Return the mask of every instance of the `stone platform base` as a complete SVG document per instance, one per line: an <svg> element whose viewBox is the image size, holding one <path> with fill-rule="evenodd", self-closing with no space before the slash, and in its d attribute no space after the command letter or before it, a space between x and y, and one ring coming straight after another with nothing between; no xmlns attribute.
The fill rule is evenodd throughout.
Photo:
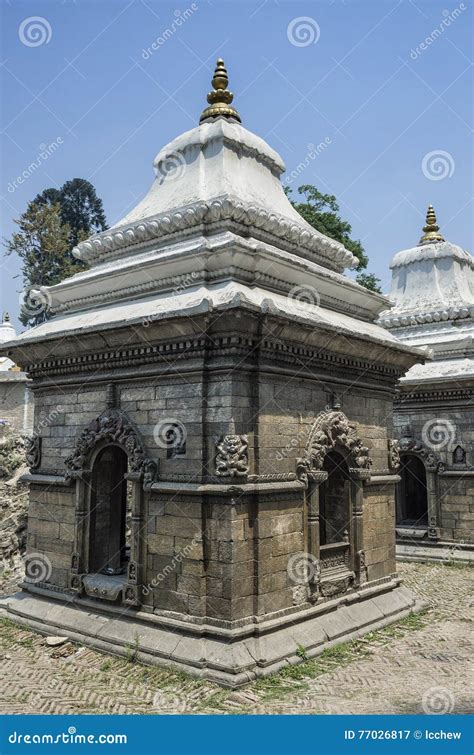
<svg viewBox="0 0 474 755"><path fill-rule="evenodd" d="M396 560L443 563L448 563L452 562L461 563L474 564L474 544L462 544L451 542L433 542L425 541L421 542L397 540L396 547Z"/></svg>
<svg viewBox="0 0 474 755"><path fill-rule="evenodd" d="M0 616L44 634L64 635L72 640L111 654L130 656L143 663L171 667L234 689L256 678L274 673L287 665L302 662L296 650L303 648L307 657L315 657L326 649L384 627L425 607L398 579L376 587L365 589L322 604L285 619L246 627L226 636L213 627L197 627L187 631L178 623L165 625L158 617L134 611L80 606L70 601L23 592L0 600Z"/></svg>

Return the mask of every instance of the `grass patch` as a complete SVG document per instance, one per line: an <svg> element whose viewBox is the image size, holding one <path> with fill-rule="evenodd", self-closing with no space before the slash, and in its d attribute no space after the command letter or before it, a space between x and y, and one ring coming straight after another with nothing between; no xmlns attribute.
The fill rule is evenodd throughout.
<svg viewBox="0 0 474 755"><path fill-rule="evenodd" d="M231 693L229 690L224 689L220 689L213 694L209 696L206 700L199 704L193 712L197 712L203 710L215 709L220 710L227 710L224 705L225 702Z"/></svg>
<svg viewBox="0 0 474 755"><path fill-rule="evenodd" d="M0 618L0 636L1 646L5 647L10 646L16 642L16 633L21 628L9 619L5 618Z"/></svg>
<svg viewBox="0 0 474 755"><path fill-rule="evenodd" d="M280 698L289 692L294 692L296 687L300 689L305 689L305 680L313 679L330 672L338 667L344 667L355 661L370 656L376 646L388 644L391 640L401 638L408 632L423 629L429 622L425 611L417 614L411 614L395 624L376 631L370 632L359 639L344 643L325 650L318 656L312 659L308 659L299 664L286 666L274 675L260 679L252 685L254 689L263 693L263 700L267 701ZM296 654L300 656L297 647Z"/></svg>
<svg viewBox="0 0 474 755"><path fill-rule="evenodd" d="M31 648L33 647L34 642L34 638L32 637L25 637L18 640L17 641L18 644L24 647Z"/></svg>

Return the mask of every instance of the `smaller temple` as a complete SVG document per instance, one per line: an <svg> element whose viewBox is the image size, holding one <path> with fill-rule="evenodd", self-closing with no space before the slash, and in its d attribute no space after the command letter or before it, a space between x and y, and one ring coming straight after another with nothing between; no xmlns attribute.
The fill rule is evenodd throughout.
<svg viewBox="0 0 474 755"><path fill-rule="evenodd" d="M11 427L20 432L30 432L33 424L33 406L31 394L29 390L27 376L9 357L0 357L0 432L2 427ZM16 333L8 313L5 312L0 323L0 344L7 342L16 338Z"/></svg>
<svg viewBox="0 0 474 755"><path fill-rule="evenodd" d="M429 205L423 234L417 246L397 253L391 262L392 278L390 297L394 307L381 315L379 322L407 345L430 348L432 360L412 366L400 381L400 391L395 403L394 422L401 458L400 481L397 492L397 555L409 558L444 558L447 550L456 558L468 559L473 557L474 445L473 427L474 423L474 258L459 246L445 240L438 225L434 209Z"/></svg>

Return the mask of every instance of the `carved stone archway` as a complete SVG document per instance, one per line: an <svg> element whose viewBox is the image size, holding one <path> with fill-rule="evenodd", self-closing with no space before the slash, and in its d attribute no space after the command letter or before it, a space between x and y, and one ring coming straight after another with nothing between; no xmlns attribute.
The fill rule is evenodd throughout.
<svg viewBox="0 0 474 755"><path fill-rule="evenodd" d="M440 535L439 528L438 474L444 471L445 467L435 452L423 442L411 437L404 437L399 442L399 451L401 456L408 454L414 455L422 461L426 471L427 498L428 518L428 538L434 540L439 539ZM400 483L397 487L397 497L401 494ZM397 511L401 502L397 499Z"/></svg>
<svg viewBox="0 0 474 755"><path fill-rule="evenodd" d="M346 415L340 410L322 412L317 416L310 432L303 456L297 460L296 470L298 478L306 484L305 505L305 515L307 519L307 550L310 555L321 567L315 571L310 587L310 600L317 600L318 594L328 597L344 592L352 585L356 586L366 581L365 555L363 541L363 502L364 498L363 481L370 479L370 468L372 464L368 448L363 445L355 424L350 422ZM350 511L351 519L347 542L321 548L320 539L320 485L328 479L328 472L324 471L325 456L332 451L340 452L347 466L350 483Z"/></svg>
<svg viewBox="0 0 474 755"><path fill-rule="evenodd" d="M297 477L306 483L322 470L324 459L327 453L338 446L344 450L349 468L364 470L370 475L370 469L372 461L368 453L368 448L363 445L357 431L356 425L350 422L347 417L342 411L336 410L328 412L322 412L317 416L310 433L303 457L297 460Z"/></svg>
<svg viewBox="0 0 474 755"><path fill-rule="evenodd" d="M150 484L156 476L157 463L145 455L145 450L138 431L125 413L118 409L112 408L104 411L85 428L77 440L73 453L64 461L67 469L66 476L71 477L79 477L84 470L90 469L91 459L95 450L99 445L114 444L120 446L127 454L129 461L130 479L143 480L145 485Z"/></svg>
<svg viewBox="0 0 474 755"><path fill-rule="evenodd" d="M147 456L144 445L137 429L125 413L116 408L108 408L97 417L82 431L70 456L65 460L66 476L76 480L76 494L74 548L71 565L71 588L79 593L88 590L86 577L89 573L89 530L91 493L90 486L93 462L102 449L110 445L119 446L128 456L128 472L125 477L132 482L130 559L127 572L127 578L122 590L122 602L132 606L140 605L138 592L143 569L142 559L143 547L141 534L144 514L143 498L144 492L155 481L157 473L157 462ZM114 600L118 597L115 589L108 593L105 585L98 596L106 600Z"/></svg>

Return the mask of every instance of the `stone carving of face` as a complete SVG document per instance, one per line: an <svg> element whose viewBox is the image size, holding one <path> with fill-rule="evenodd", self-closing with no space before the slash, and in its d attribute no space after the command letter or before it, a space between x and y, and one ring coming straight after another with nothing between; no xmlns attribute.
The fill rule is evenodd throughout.
<svg viewBox="0 0 474 755"><path fill-rule="evenodd" d="M224 447L227 452L231 455L233 455L239 452L241 445L241 438L237 435L228 435L224 440Z"/></svg>

